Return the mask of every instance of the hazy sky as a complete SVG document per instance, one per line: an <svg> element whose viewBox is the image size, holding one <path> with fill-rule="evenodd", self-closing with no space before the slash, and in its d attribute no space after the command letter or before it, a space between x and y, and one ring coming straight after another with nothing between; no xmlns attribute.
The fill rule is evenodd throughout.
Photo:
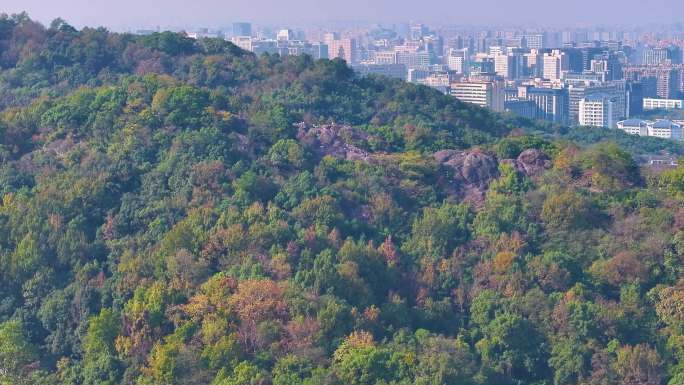
<svg viewBox="0 0 684 385"><path fill-rule="evenodd" d="M516 24L535 23L542 25L602 24L606 25L660 23L670 23L684 21L684 0L342 0L328 1L312 0L94 0L0 0L0 12L15 13L24 10L28 11L32 18L45 22L60 16L76 26L104 25L113 28L130 28L156 26L224 26L238 20L245 20L260 23L289 23L338 20L347 21L396 22L411 20L440 23L463 23L479 25L494 23Z"/></svg>

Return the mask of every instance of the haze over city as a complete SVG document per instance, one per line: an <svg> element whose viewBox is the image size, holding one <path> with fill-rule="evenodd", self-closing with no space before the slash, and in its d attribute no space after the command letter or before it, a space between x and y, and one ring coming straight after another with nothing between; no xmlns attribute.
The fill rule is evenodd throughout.
<svg viewBox="0 0 684 385"><path fill-rule="evenodd" d="M360 0L337 1L295 0L285 2L272 0L236 1L203 0L191 2L176 0L157 0L145 1L123 0L115 2L100 0L75 0L46 2L42 0L4 0L1 11L10 13L26 11L35 19L46 23L59 16L78 26L96 26L102 25L115 29L121 29L155 25L168 26L180 26L197 25L220 26L232 21L245 19L262 23L285 23L339 21L399 22L410 20L435 23L500 24L527 24L554 25L601 24L612 25L662 23L679 22L678 16L684 12L684 2L672 0L655 0L645 3L639 0L626 0L607 2L596 2L589 0L580 0L569 2L536 0L472 2L461 0L431 0L427 1L387 0L375 0L371 2Z"/></svg>

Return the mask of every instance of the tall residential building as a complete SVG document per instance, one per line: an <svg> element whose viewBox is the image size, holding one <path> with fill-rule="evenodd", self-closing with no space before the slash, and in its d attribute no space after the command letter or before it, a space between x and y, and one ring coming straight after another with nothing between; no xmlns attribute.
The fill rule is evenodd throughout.
<svg viewBox="0 0 684 385"><path fill-rule="evenodd" d="M682 55L681 48L674 46L669 47L647 47L643 50L642 59L642 64L649 66L652 66L668 64L682 64Z"/></svg>
<svg viewBox="0 0 684 385"><path fill-rule="evenodd" d="M530 119L537 119L537 105L533 101L525 100L506 100L504 105L505 107L505 111L512 113L518 116Z"/></svg>
<svg viewBox="0 0 684 385"><path fill-rule="evenodd" d="M232 24L232 33L234 37L247 37L252 36L252 27L251 23L243 22L237 22Z"/></svg>
<svg viewBox="0 0 684 385"><path fill-rule="evenodd" d="M666 65L662 66L638 66L626 67L623 71L625 78L631 81L641 83L644 97L656 98L679 98L681 93L683 77L682 76L683 71L681 66L675 66Z"/></svg>
<svg viewBox="0 0 684 385"><path fill-rule="evenodd" d="M563 72L568 70L569 66L569 57L564 53L559 50L554 50L550 53L545 53L543 57L543 78L551 80L559 80L562 78Z"/></svg>
<svg viewBox="0 0 684 385"><path fill-rule="evenodd" d="M417 24L413 24L408 28L410 28L409 33L410 33L409 38L412 40L419 40L424 36L428 34L428 28L424 24L416 23Z"/></svg>
<svg viewBox="0 0 684 385"><path fill-rule="evenodd" d="M538 77L542 76L543 66L543 56L539 50L535 49L531 49L529 53L524 54L525 74L531 77Z"/></svg>
<svg viewBox="0 0 684 385"><path fill-rule="evenodd" d="M503 77L508 80L515 80L521 78L525 71L524 58L525 57L518 53L512 53L508 54L496 55L494 58L496 74Z"/></svg>
<svg viewBox="0 0 684 385"><path fill-rule="evenodd" d="M503 87L495 82L462 82L458 83L452 83L450 89L450 94L463 102L475 104L482 107L488 108L494 111L500 112L504 111L504 98Z"/></svg>
<svg viewBox="0 0 684 385"><path fill-rule="evenodd" d="M626 85L627 107L627 111L626 116L628 117L641 115L643 112L643 102L644 98L642 84L637 82L628 82Z"/></svg>
<svg viewBox="0 0 684 385"><path fill-rule="evenodd" d="M447 58L447 64L449 69L456 72L456 73L463 74L467 72L468 64L468 49L450 49Z"/></svg>
<svg viewBox="0 0 684 385"><path fill-rule="evenodd" d="M357 43L356 39L350 38L346 38L340 39L338 34L329 32L324 34L323 41L328 47L328 54L330 59L339 58L344 59L350 66L357 63L358 51Z"/></svg>
<svg viewBox="0 0 684 385"><path fill-rule="evenodd" d="M323 34L323 42L330 47L331 47L334 42L334 41L339 40L339 34L334 32L327 32Z"/></svg>
<svg viewBox="0 0 684 385"><path fill-rule="evenodd" d="M489 55L492 56L496 57L498 55L502 55L504 52L504 48L500 46L490 46L489 49Z"/></svg>
<svg viewBox="0 0 684 385"><path fill-rule="evenodd" d="M517 88L517 93L513 96L518 100L525 100L533 102L535 106L535 118L563 124L567 124L568 120L568 99L567 90L563 89L547 88L528 86L521 86Z"/></svg>
<svg viewBox="0 0 684 385"><path fill-rule="evenodd" d="M680 80L681 73L677 69L667 67L658 69L657 78L657 96L664 99L674 99L680 97L680 86L681 78Z"/></svg>
<svg viewBox="0 0 684 385"><path fill-rule="evenodd" d="M292 30L288 29L282 29L278 31L276 39L278 41L285 41L294 40L295 38L294 33Z"/></svg>
<svg viewBox="0 0 684 385"><path fill-rule="evenodd" d="M374 63L380 65L384 65L397 64L397 53L394 51L379 51L375 53L374 58Z"/></svg>
<svg viewBox="0 0 684 385"><path fill-rule="evenodd" d="M401 51L397 53L397 63L404 64L407 68L412 69L410 68L424 67L433 64L433 55L430 53L425 51L411 52Z"/></svg>
<svg viewBox="0 0 684 385"><path fill-rule="evenodd" d="M575 84L569 84L567 88L569 99L569 123L575 125L580 124L580 101L588 97L595 95L603 95L607 94L619 101L615 104L616 112L621 119L628 116L626 83L623 81L615 81L613 82L579 82Z"/></svg>
<svg viewBox="0 0 684 385"><path fill-rule="evenodd" d="M471 75L474 74L495 74L495 64L493 59L486 57L484 58L476 58L475 62L470 62L468 66L468 71Z"/></svg>
<svg viewBox="0 0 684 385"><path fill-rule="evenodd" d="M620 101L608 94L595 94L586 97L580 101L579 110L579 121L580 125L585 126L597 127L616 128L617 122L625 116L620 116Z"/></svg>
<svg viewBox="0 0 684 385"><path fill-rule="evenodd" d="M509 75L511 75L510 71L514 70L515 64L512 57L506 55L500 54L496 54L498 55L494 55L494 60L495 70L496 74L507 79L514 79Z"/></svg>
<svg viewBox="0 0 684 385"><path fill-rule="evenodd" d="M527 48L541 50L546 47L545 46L544 35L542 34L527 34L523 36L525 40Z"/></svg>

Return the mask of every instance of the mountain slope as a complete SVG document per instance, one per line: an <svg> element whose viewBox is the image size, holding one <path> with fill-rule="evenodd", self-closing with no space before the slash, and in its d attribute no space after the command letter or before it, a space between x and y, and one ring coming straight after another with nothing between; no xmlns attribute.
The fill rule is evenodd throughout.
<svg viewBox="0 0 684 385"><path fill-rule="evenodd" d="M92 29L77 31L59 20L46 29L22 16L0 19L0 138L0 384L608 384L613 383L678 384L681 379L683 218L684 168L659 172L639 168L627 150L610 142L581 147L551 134L551 128L466 105L430 89L381 78L358 78L340 61L314 61L305 57L256 57L218 40L195 41L170 33L139 37ZM523 135L518 128L548 136ZM656 150L665 142L650 141Z"/></svg>

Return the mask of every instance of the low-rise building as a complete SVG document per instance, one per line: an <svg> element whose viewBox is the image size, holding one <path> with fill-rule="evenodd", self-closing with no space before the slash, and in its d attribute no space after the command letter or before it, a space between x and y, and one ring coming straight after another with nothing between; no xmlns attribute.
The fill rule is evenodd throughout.
<svg viewBox="0 0 684 385"><path fill-rule="evenodd" d="M684 108L684 100L676 99L665 99L647 98L643 98L643 109L645 110L664 109L662 110L680 109Z"/></svg>
<svg viewBox="0 0 684 385"><path fill-rule="evenodd" d="M635 135L656 137L661 138L679 140L684 140L683 128L682 124L665 119L653 121L636 119L628 119L617 123L617 128L626 132L627 133Z"/></svg>
<svg viewBox="0 0 684 385"><path fill-rule="evenodd" d="M627 119L617 123L617 128L629 134L643 136L648 136L648 125L653 123L647 120L635 119Z"/></svg>
<svg viewBox="0 0 684 385"><path fill-rule="evenodd" d="M652 124L649 128L649 136L657 137L662 138L679 140L683 140L684 138L682 134L682 126L669 120L658 120Z"/></svg>

